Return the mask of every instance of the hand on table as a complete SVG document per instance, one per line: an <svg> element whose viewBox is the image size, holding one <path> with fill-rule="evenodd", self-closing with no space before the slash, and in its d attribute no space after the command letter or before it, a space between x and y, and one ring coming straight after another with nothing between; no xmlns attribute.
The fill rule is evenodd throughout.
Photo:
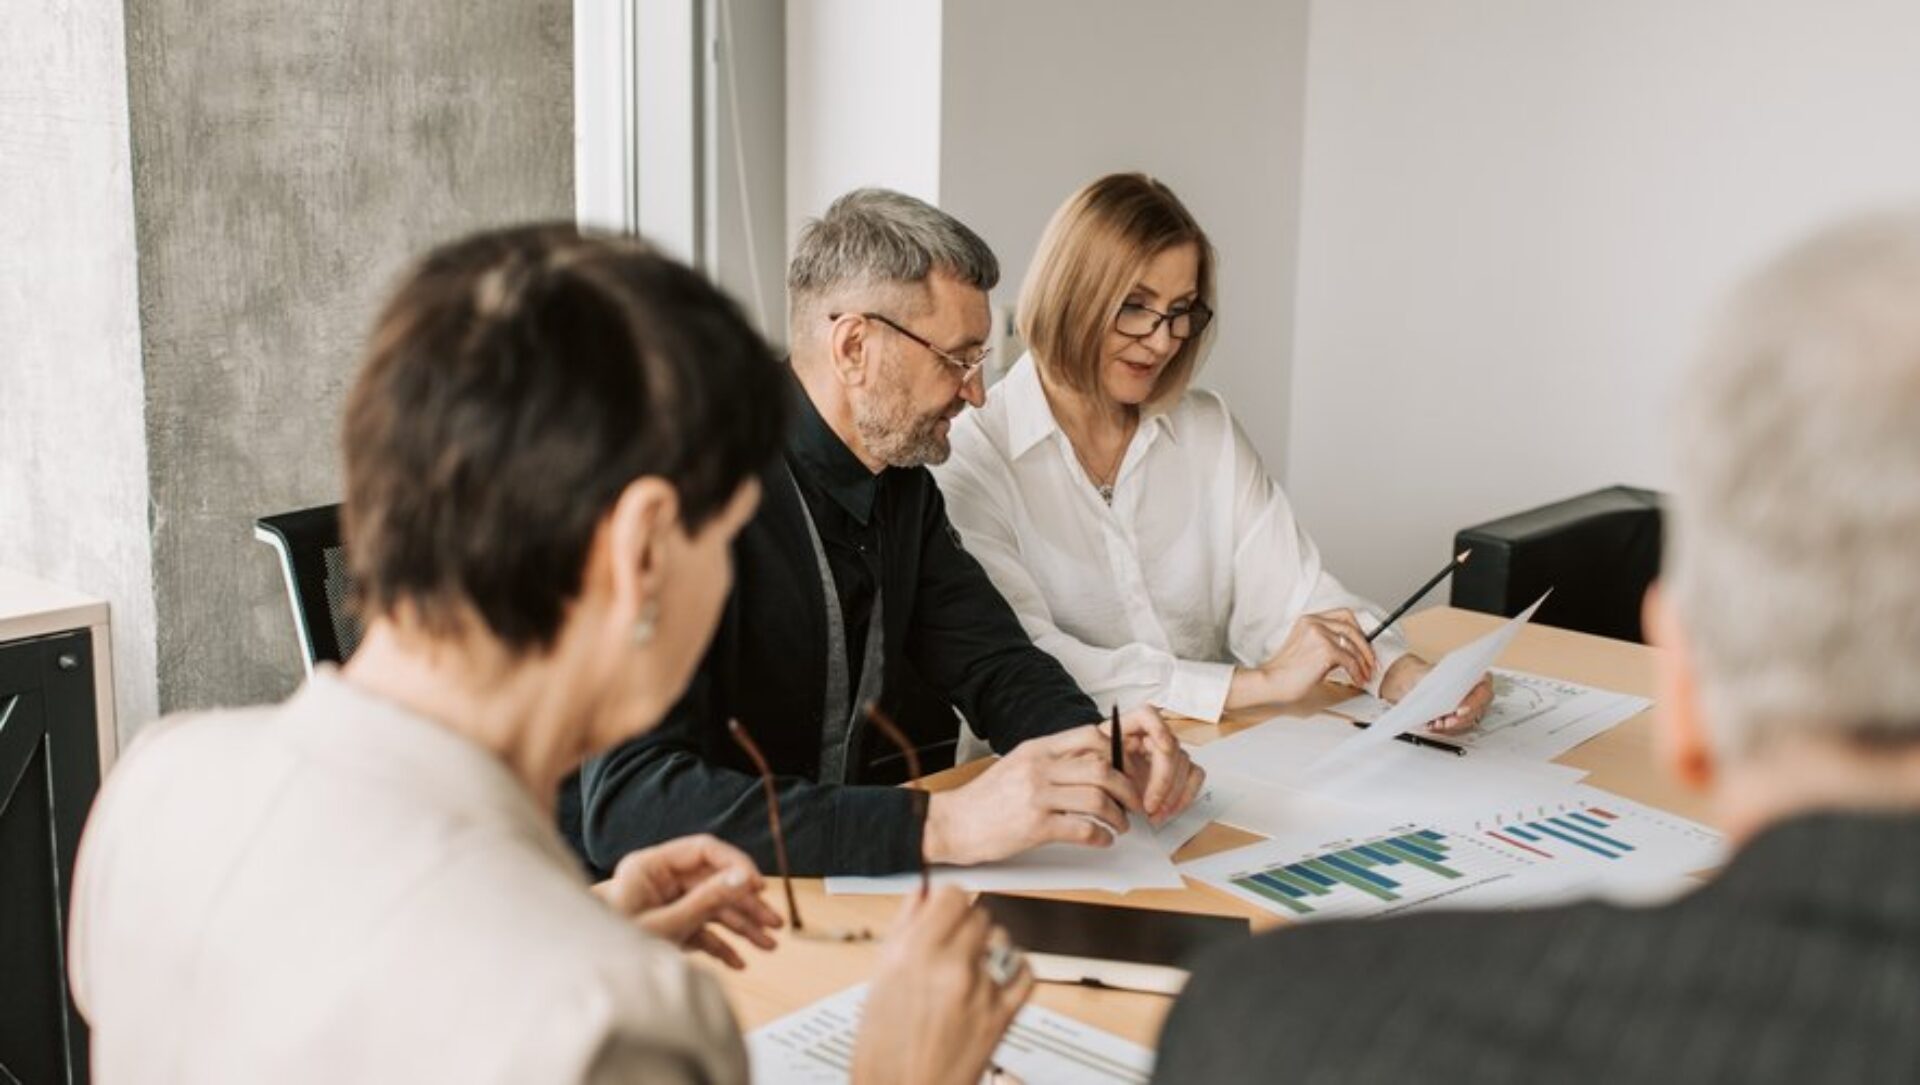
<svg viewBox="0 0 1920 1085"><path fill-rule="evenodd" d="M1205 769L1195 764L1157 710L1147 705L1121 714L1121 720L1127 776L1141 796L1143 811L1156 828L1184 812L1199 794L1205 779ZM1110 730L1108 723L1100 728L1104 735Z"/></svg>
<svg viewBox="0 0 1920 1085"><path fill-rule="evenodd" d="M1125 771L1114 772L1111 762L1110 724L1088 725L1023 743L967 785L930 796L923 850L929 862L957 864L982 863L1010 856L1043 844L1064 842L1104 848L1128 828L1127 811L1141 813L1157 826L1185 811L1199 794L1205 777L1156 710L1143 706L1121 715Z"/></svg>
<svg viewBox="0 0 1920 1085"><path fill-rule="evenodd" d="M609 905L648 932L685 949L704 952L737 970L745 966L737 951L714 928L723 927L765 951L776 946L768 931L782 926L782 919L759 898L764 882L749 857L736 848L708 835L695 835L632 852L621 859L611 877L592 888Z"/></svg>
<svg viewBox="0 0 1920 1085"><path fill-rule="evenodd" d="M984 910L971 907L962 891L944 886L923 899L916 894L907 896L879 955L855 1045L852 1081L861 1085L908 1082L935 1085L976 1085L1005 1031L1032 991L1035 980L1024 960L1004 986L988 974L984 963L990 945L1007 941Z"/></svg>
<svg viewBox="0 0 1920 1085"><path fill-rule="evenodd" d="M1377 659L1354 613L1346 608L1304 615L1294 623L1280 649L1257 669L1243 673L1254 679L1258 689L1247 703L1291 704L1313 692L1332 672L1343 669L1355 684L1365 686L1370 682Z"/></svg>
<svg viewBox="0 0 1920 1085"><path fill-rule="evenodd" d="M928 804L923 850L929 863L975 864L1007 857L1046 843L1067 842L1104 848L1127 826L1126 810L1145 811L1135 783L1110 765L1109 739L1099 727L1089 725L1024 742L970 782L954 790L934 793Z"/></svg>
<svg viewBox="0 0 1920 1085"><path fill-rule="evenodd" d="M1443 735L1464 733L1477 725L1490 706L1493 696L1490 676L1484 674L1452 712L1428 723L1427 730ZM1388 670L1381 684L1381 699L1396 703L1432 670L1432 665L1410 652L1397 660Z"/></svg>

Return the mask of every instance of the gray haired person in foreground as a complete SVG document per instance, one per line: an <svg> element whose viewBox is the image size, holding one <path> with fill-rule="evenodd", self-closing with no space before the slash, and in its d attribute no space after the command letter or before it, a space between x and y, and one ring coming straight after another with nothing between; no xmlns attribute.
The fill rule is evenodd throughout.
<svg viewBox="0 0 1920 1085"><path fill-rule="evenodd" d="M1658 656L1661 758L1670 773L1707 794L1737 853L1708 886L1668 906L1637 911L1593 903L1526 914L1444 914L1280 931L1200 968L1168 1019L1155 1076L1160 1081L1454 1082L1629 1081L1693 1082L1920 1081L1920 662L1920 211L1852 221L1797 246L1745 286L1683 386L1665 582L1645 605Z"/></svg>

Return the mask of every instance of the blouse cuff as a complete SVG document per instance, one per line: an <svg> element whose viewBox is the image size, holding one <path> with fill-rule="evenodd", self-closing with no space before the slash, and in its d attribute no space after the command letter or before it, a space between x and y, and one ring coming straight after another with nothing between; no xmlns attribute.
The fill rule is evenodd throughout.
<svg viewBox="0 0 1920 1085"><path fill-rule="evenodd" d="M1208 722L1219 722L1230 690L1234 669L1232 664L1188 661L1174 661L1172 672L1162 690L1150 700L1157 707L1178 715Z"/></svg>
<svg viewBox="0 0 1920 1085"><path fill-rule="evenodd" d="M1388 672L1397 661L1411 651L1404 638L1395 631L1389 631L1376 639L1373 645L1376 661L1372 676L1366 687L1367 692L1376 697L1380 696L1381 687Z"/></svg>

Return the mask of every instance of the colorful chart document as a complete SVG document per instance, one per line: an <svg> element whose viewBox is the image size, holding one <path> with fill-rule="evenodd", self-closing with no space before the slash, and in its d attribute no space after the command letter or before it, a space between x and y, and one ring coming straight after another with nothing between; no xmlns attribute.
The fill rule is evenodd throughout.
<svg viewBox="0 0 1920 1085"><path fill-rule="evenodd" d="M1551 802L1495 809L1442 822L1368 826L1360 820L1335 836L1294 833L1183 865L1182 872L1284 917L1300 921L1386 915L1430 907L1508 907L1605 892L1617 885L1641 895L1657 881L1682 886L1689 875L1719 865L1725 853L1721 836L1709 828L1590 787L1575 786Z"/></svg>
<svg viewBox="0 0 1920 1085"><path fill-rule="evenodd" d="M1406 732L1425 725L1453 711L1492 666L1550 593L1551 589L1523 611L1489 633L1447 654L1404 696L1366 730L1360 732L1321 758L1326 764L1353 758Z"/></svg>
<svg viewBox="0 0 1920 1085"><path fill-rule="evenodd" d="M1145 1085L1152 1071L1152 1054L1149 1050L1055 1012L1031 1004L1021 1010L994 1056L995 1063L1033 1085ZM755 1082L783 1085L835 1085L849 1081L861 1010L868 991L864 983L833 995L751 1033L746 1039Z"/></svg>
<svg viewBox="0 0 1920 1085"><path fill-rule="evenodd" d="M1319 840L1303 846L1300 839L1278 839L1213 856L1184 866L1182 871L1267 910L1298 921L1393 914L1446 901L1462 906L1496 905L1504 899L1502 885L1526 873L1532 863L1451 830L1416 824L1403 824L1384 829Z"/></svg>
<svg viewBox="0 0 1920 1085"><path fill-rule="evenodd" d="M1543 760L1554 758L1652 706L1649 699L1517 671L1496 669L1491 672L1495 700L1475 731L1447 737L1447 741L1475 750L1492 750ZM1331 712L1370 723L1384 716L1392 707L1378 698L1362 694L1333 706Z"/></svg>

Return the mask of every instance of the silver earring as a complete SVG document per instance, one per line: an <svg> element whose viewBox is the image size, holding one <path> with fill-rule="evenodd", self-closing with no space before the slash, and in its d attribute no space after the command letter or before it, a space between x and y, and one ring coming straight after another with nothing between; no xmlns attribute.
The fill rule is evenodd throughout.
<svg viewBox="0 0 1920 1085"><path fill-rule="evenodd" d="M650 600L642 605L641 612L630 630L630 643L637 647L649 644L656 634L659 609L657 602Z"/></svg>

